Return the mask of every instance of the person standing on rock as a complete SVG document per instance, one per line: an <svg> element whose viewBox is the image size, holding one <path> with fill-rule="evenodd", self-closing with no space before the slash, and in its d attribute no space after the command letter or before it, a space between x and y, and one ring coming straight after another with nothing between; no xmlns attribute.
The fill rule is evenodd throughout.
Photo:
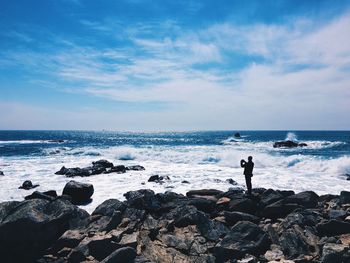
<svg viewBox="0 0 350 263"><path fill-rule="evenodd" d="M251 177L253 177L253 174L254 162L252 162L252 156L249 156L248 158L248 162L246 162L243 158L240 162L242 168L244 168L244 172L242 173L246 176L245 177L248 193L248 195L251 195L252 188Z"/></svg>

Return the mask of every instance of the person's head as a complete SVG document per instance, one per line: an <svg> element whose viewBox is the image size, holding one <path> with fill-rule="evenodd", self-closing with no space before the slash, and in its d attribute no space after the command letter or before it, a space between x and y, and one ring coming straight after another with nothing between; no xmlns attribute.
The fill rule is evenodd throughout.
<svg viewBox="0 0 350 263"><path fill-rule="evenodd" d="M249 156L248 159L248 161L252 161L253 157L251 156Z"/></svg>

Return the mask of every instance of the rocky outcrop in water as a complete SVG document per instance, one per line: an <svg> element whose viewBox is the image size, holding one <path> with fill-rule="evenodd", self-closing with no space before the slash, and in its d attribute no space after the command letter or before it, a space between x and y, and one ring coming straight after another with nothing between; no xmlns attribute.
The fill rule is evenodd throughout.
<svg viewBox="0 0 350 263"><path fill-rule="evenodd" d="M128 166L120 165L114 166L114 164L106 160L98 160L100 161L92 162L92 166L87 167L83 168L76 167L74 168L67 168L64 166L58 171L54 174L62 175L66 175L68 177L77 177L75 176L85 177L93 175L103 174L116 173L124 173L127 171L141 171L146 169L142 166L140 165Z"/></svg>
<svg viewBox="0 0 350 263"><path fill-rule="evenodd" d="M213 189L191 190L186 196L172 192L155 194L152 190L147 189L127 192L125 195L126 201L110 199L100 204L90 216L60 197L51 201L36 199L20 202L8 202L0 204L0 240L4 242L9 233L14 239L0 253L0 258L9 260L10 256L21 257L20 252L29 253L31 258L37 258L38 262L189 262L311 262L333 263L349 262L350 258L350 192L343 191L340 195L327 195L319 196L310 190L296 194L292 191L283 191L259 188L253 190L253 196L248 197L240 190L231 190L224 192ZM36 221L46 221L43 228L37 227ZM27 233L31 240L21 240ZM31 235L32 228L38 233L35 237Z"/></svg>
<svg viewBox="0 0 350 263"><path fill-rule="evenodd" d="M29 190L35 188L39 186L39 184L34 184L33 186L33 183L29 180L24 181L23 184L18 188L20 189Z"/></svg>
<svg viewBox="0 0 350 263"><path fill-rule="evenodd" d="M289 140L285 140L287 141L279 141L274 143L273 146L275 148L287 148L304 147L308 145L305 143L300 143Z"/></svg>

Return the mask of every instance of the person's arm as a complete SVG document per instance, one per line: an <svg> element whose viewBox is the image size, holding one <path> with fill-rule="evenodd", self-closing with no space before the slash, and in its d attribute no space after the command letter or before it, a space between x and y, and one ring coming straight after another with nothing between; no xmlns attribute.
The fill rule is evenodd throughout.
<svg viewBox="0 0 350 263"><path fill-rule="evenodd" d="M241 167L245 167L246 162L244 162L246 161L242 159L240 163Z"/></svg>

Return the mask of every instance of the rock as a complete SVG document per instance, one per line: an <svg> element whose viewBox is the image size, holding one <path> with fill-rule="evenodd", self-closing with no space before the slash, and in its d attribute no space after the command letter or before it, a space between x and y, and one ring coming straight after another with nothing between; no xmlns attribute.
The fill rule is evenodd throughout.
<svg viewBox="0 0 350 263"><path fill-rule="evenodd" d="M261 197L259 205L260 207L264 207L271 204L276 202L284 198L284 196L280 193L272 189L267 189L269 190L265 190L260 196Z"/></svg>
<svg viewBox="0 0 350 263"><path fill-rule="evenodd" d="M0 176L4 176L4 175L3 171L0 171Z"/></svg>
<svg viewBox="0 0 350 263"><path fill-rule="evenodd" d="M82 176L80 177L90 176L91 174L91 169L89 168L77 168L79 167L73 168L66 168L64 165L60 170L55 173L55 174L60 175L67 175L65 176L69 177Z"/></svg>
<svg viewBox="0 0 350 263"><path fill-rule="evenodd" d="M23 182L22 186L19 187L19 189L29 190L35 188L39 186L39 184L35 184L34 186L30 180L27 180Z"/></svg>
<svg viewBox="0 0 350 263"><path fill-rule="evenodd" d="M65 141L61 139L57 139L59 140L50 140L47 142L54 143L64 143Z"/></svg>
<svg viewBox="0 0 350 263"><path fill-rule="evenodd" d="M332 236L350 233L350 223L332 219L333 220L328 221L324 223L321 223L317 225L317 229L320 235L323 236Z"/></svg>
<svg viewBox="0 0 350 263"><path fill-rule="evenodd" d="M240 133L238 132L237 131L234 135L234 137L239 138L241 137Z"/></svg>
<svg viewBox="0 0 350 263"><path fill-rule="evenodd" d="M122 202L116 199L108 199L98 206L97 207L93 212L92 215L98 215L109 216L113 216L114 213L118 211L122 212L126 209L126 205Z"/></svg>
<svg viewBox="0 0 350 263"><path fill-rule="evenodd" d="M134 165L132 166L128 166L127 165L126 170L141 171L146 169L142 166L140 165Z"/></svg>
<svg viewBox="0 0 350 263"><path fill-rule="evenodd" d="M240 221L247 221L255 223L258 223L260 219L257 217L246 213L238 212L229 212L225 211L224 214L225 220L228 224L232 226L233 225Z"/></svg>
<svg viewBox="0 0 350 263"><path fill-rule="evenodd" d="M225 181L228 182L230 184L234 185L238 185L238 183L234 180L230 178Z"/></svg>
<svg viewBox="0 0 350 263"><path fill-rule="evenodd" d="M129 247L126 247L118 249L102 261L102 263L133 263L135 258L136 258L136 250L133 248Z"/></svg>
<svg viewBox="0 0 350 263"><path fill-rule="evenodd" d="M188 197L201 196L215 196L223 193L222 191L214 189L203 189L199 190L192 190L186 193L187 198Z"/></svg>
<svg viewBox="0 0 350 263"><path fill-rule="evenodd" d="M322 254L321 263L333 263L340 262L338 263L344 262L346 262L342 260L343 255L349 248L349 247L344 245L331 243L328 243L323 246Z"/></svg>
<svg viewBox="0 0 350 263"><path fill-rule="evenodd" d="M190 182L186 180L185 180L180 183L186 184L190 184Z"/></svg>
<svg viewBox="0 0 350 263"><path fill-rule="evenodd" d="M94 192L94 188L92 184L87 184L78 182L71 180L65 186L62 193L63 195L67 195L71 197L72 199L72 203L77 204L82 204L87 203L92 200L90 200L90 199Z"/></svg>
<svg viewBox="0 0 350 263"><path fill-rule="evenodd" d="M256 203L251 199L246 196L240 195L241 196L236 196L236 198L231 198L228 209L230 211L238 211L240 212L253 214L257 210Z"/></svg>
<svg viewBox="0 0 350 263"><path fill-rule="evenodd" d="M125 173L126 171L126 167L123 165L116 165L118 166L114 166L109 169L107 168L105 172L103 172L107 174L110 173Z"/></svg>
<svg viewBox="0 0 350 263"><path fill-rule="evenodd" d="M219 243L215 245L214 250L215 255L218 262L223 262L233 257L236 258L242 258L245 254L258 255L265 253L269 246L270 242L266 233L253 223L245 221L241 221L234 225L231 230Z"/></svg>
<svg viewBox="0 0 350 263"><path fill-rule="evenodd" d="M43 255L44 251L48 248L53 245L56 240L68 229L73 229L80 228L85 226L89 217L88 213L78 208L67 201L59 199L50 202L42 199L34 199L21 202L6 202L0 204L0 253L2 262L31 262Z"/></svg>
<svg viewBox="0 0 350 263"><path fill-rule="evenodd" d="M284 255L279 246L272 244L271 246L271 250L266 251L265 255L264 253L264 258L268 261L278 261L282 259L284 259Z"/></svg>
<svg viewBox="0 0 350 263"><path fill-rule="evenodd" d="M301 208L302 207L296 204L284 204L283 201L283 199L272 204L267 206L261 211L261 215L268 218L275 219L284 217L295 210L299 208Z"/></svg>
<svg viewBox="0 0 350 263"><path fill-rule="evenodd" d="M32 193L32 194L25 197L25 200L34 199L44 199L50 201L55 200L53 199L57 198L57 194L55 190L49 190L51 191L42 192L36 191Z"/></svg>
<svg viewBox="0 0 350 263"><path fill-rule="evenodd" d="M343 204L349 204L350 202L350 192L348 191L341 191L340 196L340 203Z"/></svg>
<svg viewBox="0 0 350 263"><path fill-rule="evenodd" d="M300 143L294 142L290 140L285 140L287 141L279 141L274 143L273 146L275 148L289 148L300 147L304 147L308 145L305 143Z"/></svg>
<svg viewBox="0 0 350 263"><path fill-rule="evenodd" d="M99 166L105 168L110 168L114 167L113 163L110 162L106 160L102 159L94 162L92 162L93 166L96 166L94 167Z"/></svg>
<svg viewBox="0 0 350 263"><path fill-rule="evenodd" d="M177 207L176 207L167 214L165 216L166 219L170 220L174 220L174 225L177 227L185 227L189 225L198 225L202 223L207 222L208 219L205 213L198 211L196 207L188 205Z"/></svg>
<svg viewBox="0 0 350 263"><path fill-rule="evenodd" d="M332 219L338 219L342 220L346 218L347 212L343 210L335 209L331 209L330 211L329 209L328 215L329 213L329 218Z"/></svg>
<svg viewBox="0 0 350 263"><path fill-rule="evenodd" d="M247 254L244 256L245 257L237 261L237 263L257 263L259 262L257 258L254 256Z"/></svg>
<svg viewBox="0 0 350 263"><path fill-rule="evenodd" d="M284 231L283 231L279 240L280 245L284 253L288 256L292 258L295 258L300 255L303 254L305 255L309 253L309 246L305 240L303 238L301 234L301 231L297 231L299 230L292 228Z"/></svg>
<svg viewBox="0 0 350 263"><path fill-rule="evenodd" d="M230 203L231 199L227 197L222 197L215 203L218 205L228 205Z"/></svg>
<svg viewBox="0 0 350 263"><path fill-rule="evenodd" d="M169 180L171 179L167 176L163 177L163 176L156 175L152 175L148 180L148 182L158 182L158 183L164 180L164 179Z"/></svg>
<svg viewBox="0 0 350 263"><path fill-rule="evenodd" d="M127 200L128 205L131 207L137 208L138 209L142 209L150 211L155 211L161 208L160 202L159 201L152 190L146 189L142 189L140 190L134 191L130 191L124 194Z"/></svg>
<svg viewBox="0 0 350 263"><path fill-rule="evenodd" d="M215 210L216 206L215 204L217 204L212 200L210 200L202 198L191 198L188 202L188 203L186 204L195 206L197 209L206 213L211 213Z"/></svg>
<svg viewBox="0 0 350 263"><path fill-rule="evenodd" d="M345 221L350 223L350 216L347 216L345 219Z"/></svg>
<svg viewBox="0 0 350 263"><path fill-rule="evenodd" d="M292 203L296 204L301 205L307 208L313 208L317 206L318 202L318 196L315 192L311 191L306 191L293 195L289 196L284 199L284 203Z"/></svg>
<svg viewBox="0 0 350 263"><path fill-rule="evenodd" d="M350 232L349 234L345 234L340 236L339 239L341 242L341 243L350 247Z"/></svg>

